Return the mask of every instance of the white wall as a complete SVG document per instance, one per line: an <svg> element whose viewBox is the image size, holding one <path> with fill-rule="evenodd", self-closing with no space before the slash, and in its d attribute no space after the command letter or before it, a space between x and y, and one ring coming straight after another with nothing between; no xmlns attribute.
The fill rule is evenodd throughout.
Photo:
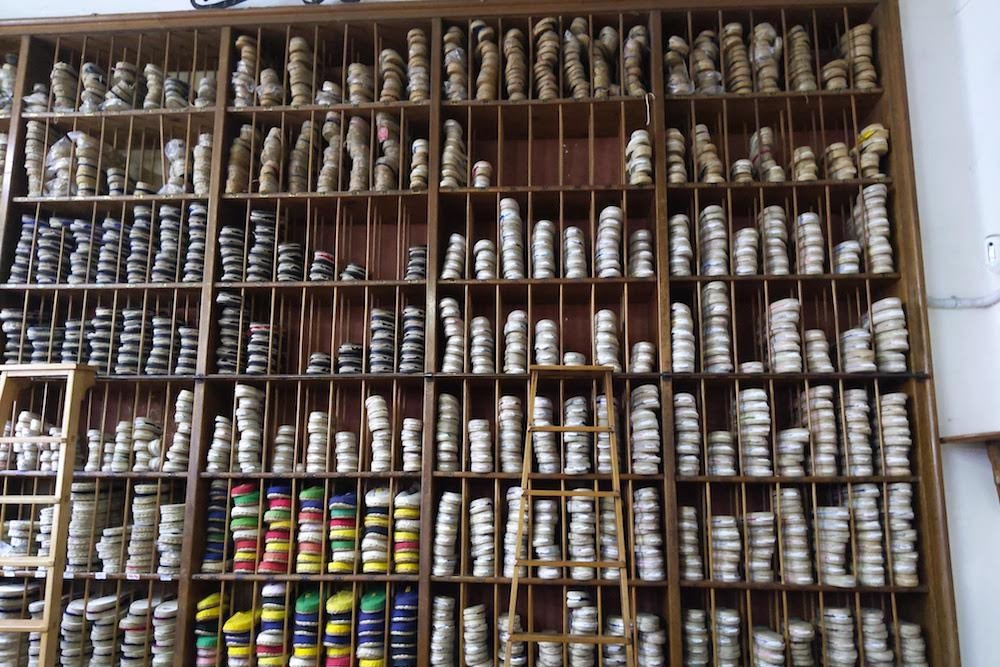
<svg viewBox="0 0 1000 667"><path fill-rule="evenodd" d="M1000 125L997 121L1000 96L995 74L1000 70L1000 41L992 32L1000 22L1000 4L995 0L900 0L916 171L928 293L936 296L984 294L1000 287L1000 277L987 272L984 263L983 237L1000 231L996 213L1000 200ZM995 567L1000 549L1000 508L985 452L980 446L946 447L944 461L956 595L958 599L963 664L967 667L982 667L998 664L993 646L1000 591L1000 568ZM1000 430L1000 307L985 311L933 311L930 318L941 431L943 435ZM0 19L94 13L183 10L190 8L190 0L35 0L31 3L0 0ZM253 0L245 6L300 5L302 0Z"/></svg>
<svg viewBox="0 0 1000 667"><path fill-rule="evenodd" d="M1000 232L1000 222L997 218L1000 172L996 159L1000 145L1000 127L996 123L1000 92L993 81L1000 59L1000 42L988 31L1000 18L1000 4L994 0L901 0L901 15L920 216L928 293L935 296L984 294L1000 287L1000 278L984 268L984 236ZM1000 549L1000 509L990 467L982 445L944 448L945 483L963 665L981 667L997 664L994 638L1000 590L1000 571L995 567ZM941 433L945 435L1000 430L1000 309L931 312L931 333Z"/></svg>
<svg viewBox="0 0 1000 667"><path fill-rule="evenodd" d="M987 21L987 13L997 18L1000 7L989 0L913 0L901 3L904 44L928 293L937 296L983 294L1000 286L1000 277L987 271L984 261L984 236L1000 227L989 215L997 198L989 182L996 179L998 168L992 163L998 128L990 120L999 100L995 86L983 85L989 78L988 65L1000 59L1000 47L975 21ZM932 311L931 318L938 401L942 435L1000 430L1000 410L994 410L993 396L1000 387L1000 359L997 341L1000 308L970 311ZM960 341L962 345L944 345L944 341ZM954 9L957 3L966 5L960 13Z"/></svg>

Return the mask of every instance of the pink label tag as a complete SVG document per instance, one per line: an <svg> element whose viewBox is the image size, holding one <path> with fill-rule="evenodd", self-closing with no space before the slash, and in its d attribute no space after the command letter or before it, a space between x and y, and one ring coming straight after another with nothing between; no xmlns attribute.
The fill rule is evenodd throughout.
<svg viewBox="0 0 1000 667"><path fill-rule="evenodd" d="M387 140L389 135L388 128L384 127L378 127L378 138L379 142Z"/></svg>

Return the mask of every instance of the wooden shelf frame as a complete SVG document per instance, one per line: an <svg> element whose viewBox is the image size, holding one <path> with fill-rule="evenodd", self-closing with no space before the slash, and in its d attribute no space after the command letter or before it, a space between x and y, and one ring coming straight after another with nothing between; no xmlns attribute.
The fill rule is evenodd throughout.
<svg viewBox="0 0 1000 667"><path fill-rule="evenodd" d="M47 313L84 312L96 303L144 301L191 304L189 321L200 324L197 373L188 377L100 377L91 395L91 424L129 417L154 404L167 427L178 387L195 393L190 468L185 476L124 475L117 481L84 472L76 478L131 487L146 480L177 489L193 528L183 544L181 574L169 581L74 575L71 591L175 592L179 599L177 667L193 664L193 608L206 592L241 590L256 601L265 578L200 573L209 481L234 477L203 472L214 416L232 410L232 384L242 380L266 390L272 407L285 392L294 397L384 387L407 394L424 427L421 515L421 568L418 576L319 577L324 594L340 586L417 584L421 609L429 609L433 594L454 594L460 606L483 599L502 611L507 583L503 578L431 577L433 520L441 490L491 490L500 529L504 490L517 480L501 474L435 473L433 443L437 394L457 390L464 396L525 392L527 378L439 373L439 297L459 297L465 319L489 313L497 336L507 306L586 317L591 332L594 306L614 303L627 313L623 328L647 327L642 336L624 335L622 357L635 339L655 342L659 367L651 377L616 376L616 390L645 382L659 386L664 459L661 475L624 477L628 507L634 485L655 487L661 495L667 574L662 582L632 581L637 610L658 612L668 631L670 665L683 662L682 609L734 606L774 628L792 609L821 609L827 604L884 605L891 623L903 618L922 624L932 664L960 665L937 423L897 0L761 0L735 10L732 0L633 0L628 3L598 0L582 8L571 0L462 2L448 1L68 18L55 22L0 22L0 41L17 45L19 62L13 111L0 125L9 129L8 157L0 182L0 270L8 267L21 214L128 215L133 204L204 202L208 228L204 278L197 283L83 286L4 285L0 291L3 306L41 305ZM672 400L676 391L696 391L701 401L741 386L765 386L774 397L817 383L908 393L914 445L912 482L920 541L920 587L834 590L826 587L681 582L678 559L677 507L695 494L705 502L724 499L727 511L751 508L755 487L793 484L825 497L827 487L862 481L886 487L890 478L676 478ZM805 135L818 155L835 127L849 144L866 123L883 121L892 134L887 183L897 272L889 275L711 277L731 285L736 360L761 357L751 331L762 323L763 305L782 295L824 301L831 343L877 298L894 294L905 301L910 338L910 373L900 374L760 376L671 373L669 313L672 301L686 301L696 313L705 276L669 277L666 220L675 212L688 212L697 235L697 213L705 203L723 203L735 230L764 204L781 202L790 214L812 207L823 211L828 262L844 213L867 181L735 185L667 184L665 128L680 126L689 142L696 122L710 124L726 165L745 154L749 133L762 122L775 122L787 167L789 151ZM384 33L399 50L399 29L419 23L429 35L430 99L425 103L336 105L335 112L372 116L381 109L414 122L430 145L428 189L419 193L223 194L229 140L244 121L295 126L328 110L320 107L231 107L229 89L236 36L266 26L269 33L321 36L330 30L359 31L373 50L364 60L370 65ZM649 97L600 100L453 102L442 99L442 31L483 16L494 26L529 25L531 18L584 14L630 26L641 21L650 29ZM301 375L307 349L272 376L221 376L215 370L217 292L234 288L272 302L301 304L339 292L363 299L403 298L426 308L424 374L313 378ZM255 208L284 209L297 219L339 216L346 207L419 209L428 248L426 280L409 284L388 273L360 284L219 284L217 230ZM804 19L815 36L832 24L836 34L863 19L875 23L880 89L862 91L671 97L665 92L662 55L669 34L693 35L732 20L770 20L783 30ZM440 259L449 232L462 227L471 245L506 195L521 201L527 241L538 211L570 212L568 219L615 199L654 233L658 278L569 281L440 281ZM28 120L59 127L180 131L190 127L210 128L215 138L208 195L28 198L22 162ZM117 35L120 43L138 46L138 36L171 34L199 34L196 59L216 68L217 104L210 108L166 111L24 113L21 101L35 82L47 81L54 44L77 45ZM589 170L582 179L561 161L553 178L503 167L501 138L536 136L519 124L535 117L558 128L538 129L538 138L581 140L592 160L597 137L591 118L613 119L617 140L647 120L654 146L655 186L640 188L604 182ZM494 188L439 189L441 125L448 117L464 123L471 159L495 159ZM398 490L413 480L395 473L295 477L295 484L366 485L380 480ZM418 627L420 664L426 664L430 630L429 615L421 614ZM302 420L307 399L292 398L288 412ZM640 326L640 310L658 314ZM553 580L563 594L573 581ZM598 482L573 478L559 484Z"/></svg>

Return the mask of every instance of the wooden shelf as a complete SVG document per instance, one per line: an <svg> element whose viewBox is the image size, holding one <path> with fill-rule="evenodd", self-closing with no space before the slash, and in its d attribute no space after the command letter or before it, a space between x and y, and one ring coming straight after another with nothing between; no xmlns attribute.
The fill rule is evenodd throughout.
<svg viewBox="0 0 1000 667"><path fill-rule="evenodd" d="M767 283L774 285L782 285L800 282L817 284L832 283L844 284L850 286L862 286L866 283L874 283L878 285L887 285L897 281L901 278L897 272L886 274L801 274L779 275L746 275L742 276L732 275L715 276L703 275L681 276L669 276L668 281L676 284L713 282L718 281L730 283L746 283L750 284Z"/></svg>
<svg viewBox="0 0 1000 667"><path fill-rule="evenodd" d="M940 437L941 444L975 444L988 443L994 441L1000 441L1000 431L995 431L991 432L987 432Z"/></svg>
<svg viewBox="0 0 1000 667"><path fill-rule="evenodd" d="M254 203L279 202L290 204L296 202L320 202L347 199L358 200L372 198L377 199L404 198L418 200L427 198L427 192L422 190L388 190L384 191L366 190L348 191L296 193L284 192L271 194L251 193L226 193L222 195L222 199L228 201L246 201Z"/></svg>
<svg viewBox="0 0 1000 667"><path fill-rule="evenodd" d="M495 186L480 188L470 187L440 188L439 193L440 197L467 196L474 196L482 198L488 198L508 196L520 194L585 193L651 193L655 191L652 186L630 185L622 183L594 183L592 184L553 185L511 186Z"/></svg>
<svg viewBox="0 0 1000 667"><path fill-rule="evenodd" d="M306 480L373 479L377 480L382 479L420 479L423 475L419 472L392 471L380 472L360 471L362 472L341 473L337 472L317 473L296 472L286 473L261 472L257 473L233 472L202 472L198 475L204 479L260 480L269 480L273 479L286 480Z"/></svg>
<svg viewBox="0 0 1000 667"><path fill-rule="evenodd" d="M689 483L694 485L707 483L718 484L776 484L787 485L810 484L826 484L837 485L866 483L883 484L888 484L900 482L911 483L919 483L919 478L913 475L899 476L885 476L881 475L867 476L846 476L842 475L830 476L757 476L735 475L731 476L707 475L682 476L678 474L675 481L679 484Z"/></svg>
<svg viewBox="0 0 1000 667"><path fill-rule="evenodd" d="M115 573L93 572L65 572L64 579L77 580L108 581L119 582L146 582L177 583L179 579L179 575L166 575L143 573Z"/></svg>
<svg viewBox="0 0 1000 667"><path fill-rule="evenodd" d="M426 280L362 280L348 281L336 280L334 281L276 281L232 282L215 282L212 287L217 290L248 290L265 291L269 290L286 291L298 291L302 290L319 291L335 289L349 291L355 291L376 290L384 288L412 289L414 291L423 291L426 287Z"/></svg>
<svg viewBox="0 0 1000 667"><path fill-rule="evenodd" d="M431 102L414 102L406 100L392 102L344 103L328 105L309 104L298 106L285 105L265 106L226 106L227 114L237 118L248 118L255 115L290 115L299 114L304 119L316 114L323 115L330 112L340 113L345 112L380 111L393 111L404 110L408 112L430 111Z"/></svg>
<svg viewBox="0 0 1000 667"><path fill-rule="evenodd" d="M920 372L880 373L844 373L840 372L824 373L702 373L664 373L664 376L677 381L693 380L702 381L718 381L723 382L742 381L751 382L756 381L791 382L795 383L804 381L825 382L850 381L879 381L908 380L912 379L925 380L931 376L927 373Z"/></svg>
<svg viewBox="0 0 1000 667"><path fill-rule="evenodd" d="M191 576L194 581L211 582L359 582L393 582L416 583L420 578L414 575L396 574L377 575L373 574L326 574L316 575L280 574L223 573L219 574L205 573L196 573Z"/></svg>
<svg viewBox="0 0 1000 667"><path fill-rule="evenodd" d="M596 586L597 587L618 587L617 579L599 579L579 580L568 578L555 578L519 577L519 585L542 587L568 587L575 588ZM511 577L487 577L455 576L431 576L431 582L442 584L459 584L465 586L511 586ZM663 588L664 582L660 581L648 581L630 578L629 585L639 588Z"/></svg>
<svg viewBox="0 0 1000 667"><path fill-rule="evenodd" d="M434 478L449 479L479 479L517 482L521 480L521 473L504 473L500 472L482 473L463 471L450 472L437 470L432 473ZM608 473L592 473L578 474L556 473L530 473L529 478L533 480L546 481L588 482L593 481L599 481L610 482L612 476ZM646 482L663 482L663 474L645 474L623 473L620 476L623 481Z"/></svg>
<svg viewBox="0 0 1000 667"><path fill-rule="evenodd" d="M195 375L121 375L98 373L95 379L97 385L104 383L122 385L132 384L143 385L163 385L168 384L187 385L192 384L199 378Z"/></svg>
<svg viewBox="0 0 1000 667"><path fill-rule="evenodd" d="M923 586L908 587L894 586L866 586L840 587L818 584L807 585L795 584L742 582L698 581L686 581L682 580L680 584L681 588L696 589L758 591L805 592L879 594L927 594L927 587Z"/></svg>
<svg viewBox="0 0 1000 667"><path fill-rule="evenodd" d="M43 206L51 205L51 206L94 203L99 204L124 204L128 205L148 203L153 204L199 201L206 202L208 197L187 193L185 194L162 195L156 194L120 195L34 196L19 196L13 197L13 202L21 204L31 204Z"/></svg>
<svg viewBox="0 0 1000 667"><path fill-rule="evenodd" d="M227 383L250 383L259 382L282 383L324 383L353 384L366 382L375 383L381 383L394 382L416 384L422 383L428 375L422 373L404 374L400 373L324 374L229 374L215 373L206 375L201 378L218 384Z"/></svg>
<svg viewBox="0 0 1000 667"><path fill-rule="evenodd" d="M131 284L127 283L85 284L76 285L64 284L35 284L31 283L19 284L13 284L7 283L0 285L0 291L11 292L42 293L58 293L79 294L109 292L131 293L136 292L165 293L177 293L194 294L204 288L202 283L184 282L186 283L141 283Z"/></svg>
<svg viewBox="0 0 1000 667"><path fill-rule="evenodd" d="M132 109L91 112L27 112L21 114L21 118L36 121L64 131L75 130L100 131L115 127L152 130L165 128L182 129L190 126L210 131L216 112L212 107L182 109Z"/></svg>

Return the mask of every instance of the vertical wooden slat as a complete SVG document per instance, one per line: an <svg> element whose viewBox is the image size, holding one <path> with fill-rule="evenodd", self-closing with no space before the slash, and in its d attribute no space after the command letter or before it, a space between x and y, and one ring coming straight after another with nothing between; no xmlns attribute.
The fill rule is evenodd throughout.
<svg viewBox="0 0 1000 667"><path fill-rule="evenodd" d="M440 208L439 193L441 140L442 60L442 19L436 18L431 21L428 35L430 103L428 137L429 150L427 184L427 223L426 227L427 255L425 293L425 329L424 370L426 379L422 389L423 448L420 478L421 498L421 536L418 585L418 640L417 651L419 667L429 667L431 610L433 602L431 579L433 552L433 533L436 491L434 477L434 422L436 414L435 381L428 375L435 370L437 343L437 304L438 246Z"/></svg>
<svg viewBox="0 0 1000 667"><path fill-rule="evenodd" d="M7 270L6 258L12 256L19 220L12 212L12 199L18 188L14 186L24 181L24 138L26 126L21 120L23 103L23 99L28 88L27 77L29 57L33 44L31 36L23 35L20 40L17 71L9 123L6 160L0 178L0 255L3 259L0 263L0 268ZM20 171L20 176L15 175L16 170Z"/></svg>
<svg viewBox="0 0 1000 667"><path fill-rule="evenodd" d="M679 547L677 524L678 511L674 444L673 387L671 376L671 333L670 318L671 308L669 258L669 240L667 230L671 192L667 182L666 139L666 115L668 107L675 105L682 109L688 102L667 100L666 95L662 54L665 52L663 26L664 17L659 10L650 14L650 80L646 102L651 108L651 113L654 156L655 202L654 236L656 260L658 322L657 327L657 344L658 371L661 375L660 387L663 484L663 515L666 520L665 562L666 566L668 654L670 664L683 664L682 618L680 588ZM682 189L678 191L678 198L687 199L687 191ZM692 211L692 222L697 226L697 211ZM696 171L689 176L696 179Z"/></svg>
<svg viewBox="0 0 1000 667"><path fill-rule="evenodd" d="M201 569L200 556L203 550L209 482L201 480L199 473L211 442L214 416L206 403L211 401L205 379L196 379L193 390L194 397L185 501L185 524L188 528L181 549L181 563L178 581L178 608L176 632L179 647L174 656L174 667L183 667L194 663L194 643L185 639L193 636L194 609L197 602L197 591L193 576ZM222 204L221 198L228 147L224 144L229 77L231 72L230 59L232 39L230 27L223 27L219 32L216 104L213 125L213 145L207 214L204 271L201 284L198 323L199 334L196 373L199 378L215 370L208 365L214 358L214 333L212 323L214 300L213 282Z"/></svg>

